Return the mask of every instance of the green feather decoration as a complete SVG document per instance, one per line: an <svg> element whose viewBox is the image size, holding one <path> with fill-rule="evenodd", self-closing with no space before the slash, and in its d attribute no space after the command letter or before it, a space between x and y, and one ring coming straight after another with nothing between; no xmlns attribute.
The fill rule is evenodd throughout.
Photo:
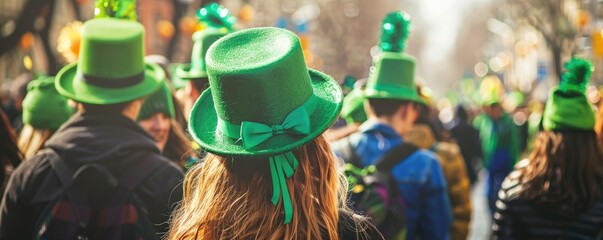
<svg viewBox="0 0 603 240"><path fill-rule="evenodd" d="M230 15L229 10L220 5L216 3L212 3L207 5L199 10L196 14L197 18L201 21L206 23L209 27L220 28L225 28L232 32L233 26L237 21L236 17Z"/></svg>
<svg viewBox="0 0 603 240"><path fill-rule="evenodd" d="M559 89L565 91L572 90L576 91L585 92L587 86L590 78L591 73L593 72L594 68L588 60L580 58L574 57L570 61L566 62L564 66L566 70L563 74L559 85Z"/></svg>
<svg viewBox="0 0 603 240"><path fill-rule="evenodd" d="M401 12L392 12L386 15L386 16L383 20L381 27L381 40L379 45L383 51L392 52L403 52L406 48L407 41L410 34L410 15L404 12L400 11Z"/></svg>
<svg viewBox="0 0 603 240"><path fill-rule="evenodd" d="M114 18L127 19L137 21L136 8L136 0L97 0L95 6L95 18Z"/></svg>

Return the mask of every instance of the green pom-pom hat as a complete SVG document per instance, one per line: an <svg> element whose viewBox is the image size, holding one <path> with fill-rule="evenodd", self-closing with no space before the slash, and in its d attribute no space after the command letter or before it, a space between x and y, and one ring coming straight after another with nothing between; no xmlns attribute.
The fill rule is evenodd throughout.
<svg viewBox="0 0 603 240"><path fill-rule="evenodd" d="M411 101L420 103L422 102L417 91L415 81L415 58L402 52L405 50L406 44L410 30L410 17L405 12L394 12L387 15L383 20L381 41L379 45L383 51L369 71L369 77L366 89L364 93L365 97L370 98L393 99Z"/></svg>
<svg viewBox="0 0 603 240"><path fill-rule="evenodd" d="M562 76L561 82L558 87L551 90L545 109L543 119L543 128L548 131L565 130L583 130L590 131L594 129L595 120L594 111L585 94L586 87L593 69L592 65L586 60L579 58L573 58L565 64L566 71Z"/></svg>
<svg viewBox="0 0 603 240"><path fill-rule="evenodd" d="M23 114L22 119L24 124L30 125L37 129L45 129L56 130L65 122L69 119L73 112L73 109L68 104L67 99L59 94L54 86L55 84L54 77L46 76L34 80L28 84L27 88L28 90L22 104L23 108Z"/></svg>
<svg viewBox="0 0 603 240"><path fill-rule="evenodd" d="M65 66L57 75L56 87L59 93L66 97L83 103L94 104L113 104L131 101L145 96L153 92L158 88L165 77L165 73L158 65L144 62L144 27L139 23L133 21L109 18L99 18L87 21L83 27L78 62Z"/></svg>
<svg viewBox="0 0 603 240"><path fill-rule="evenodd" d="M335 121L342 107L342 92L337 82L326 74L306 68L305 62L299 38L293 33L284 29L268 27L249 29L233 33L219 40L210 47L206 57L207 71L210 84L210 89L204 91L191 110L189 125L189 131L194 140L204 149L218 155L255 157L240 161L252 161L264 158L269 158L273 187L272 202L275 206L282 199L285 214L284 223L290 222L292 217L292 205L286 183L286 179L292 176L297 166L297 160L291 151L309 142L319 136Z"/></svg>

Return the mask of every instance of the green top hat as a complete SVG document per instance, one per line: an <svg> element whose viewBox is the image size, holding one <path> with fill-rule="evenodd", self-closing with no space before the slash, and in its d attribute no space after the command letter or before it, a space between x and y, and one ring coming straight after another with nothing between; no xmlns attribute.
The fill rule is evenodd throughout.
<svg viewBox="0 0 603 240"><path fill-rule="evenodd" d="M308 70L305 64L300 41L294 33L284 29L268 27L249 29L230 34L214 43L207 53L206 60L210 88L203 93L192 108L189 124L189 130L194 140L209 152L220 155L235 156L252 156L269 158L273 184L272 202L276 205L282 193L283 205L285 209L285 224L291 220L292 210L285 179L292 175L297 165L295 157L290 151L314 139L324 132L336 120L342 105L342 93L338 83L329 76L314 70Z"/></svg>
<svg viewBox="0 0 603 240"><path fill-rule="evenodd" d="M175 111L171 91L166 81L164 81L161 86L157 91L146 98L142 106L138 116L137 120L145 119L157 113L163 113L171 118L175 118Z"/></svg>
<svg viewBox="0 0 603 240"><path fill-rule="evenodd" d="M198 78L203 78L207 77L205 57L210 46L216 41L227 34L227 29L223 28L219 29L215 28L206 28L208 29L201 30L194 33L192 38L194 42L191 57L191 64L186 64L180 65L176 70L176 77L177 77L183 80L188 80Z"/></svg>
<svg viewBox="0 0 603 240"><path fill-rule="evenodd" d="M584 93L593 69L590 63L583 59L573 57L570 61L566 62L565 67L567 71L563 75L559 87L552 89L547 102L543 116L543 128L548 131L573 129L582 130L593 130L595 122L595 118L593 110L585 94Z"/></svg>
<svg viewBox="0 0 603 240"><path fill-rule="evenodd" d="M383 21L380 47L384 51L378 59L374 62L374 66L370 68L369 74L369 78L365 92L366 98L375 98L394 99L421 102L419 95L416 88L414 76L415 66L415 61L414 57L403 53L409 33L410 23L410 17L405 12L394 12L387 15Z"/></svg>
<svg viewBox="0 0 603 240"><path fill-rule="evenodd" d="M157 64L144 63L144 28L139 22L109 18L101 18L87 21L83 26L80 49L80 56L78 62L64 67L57 75L56 88L60 94L80 102L92 104L111 104L127 102L143 97L155 91L165 77L163 70Z"/></svg>
<svg viewBox="0 0 603 240"><path fill-rule="evenodd" d="M37 129L46 129L55 130L59 128L63 123L69 119L73 112L71 107L68 104L67 99L60 95L54 86L54 77L42 77L29 83L27 88L28 90L27 94L23 101L23 114L22 119L24 124L28 124Z"/></svg>

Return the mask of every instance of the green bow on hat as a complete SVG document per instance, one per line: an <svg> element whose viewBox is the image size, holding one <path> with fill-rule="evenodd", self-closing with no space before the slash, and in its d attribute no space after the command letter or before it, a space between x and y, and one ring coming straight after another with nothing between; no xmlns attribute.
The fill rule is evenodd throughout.
<svg viewBox="0 0 603 240"><path fill-rule="evenodd" d="M73 109L68 104L67 99L60 95L54 87L54 77L47 76L36 79L30 82L27 88L28 90L22 104L23 108L23 112L22 119L24 124L28 124L37 129L45 129L56 130L65 122L69 119L73 112Z"/></svg>
<svg viewBox="0 0 603 240"><path fill-rule="evenodd" d="M98 18L87 21L83 26L80 49L80 55L77 63L70 64L64 67L57 75L56 87L59 93L68 98L81 102L91 104L113 104L126 102L141 98L155 91L165 78L165 73L158 65L144 62L144 28L139 22L112 18Z"/></svg>
<svg viewBox="0 0 603 240"><path fill-rule="evenodd" d="M591 73L594 69L588 60L575 57L565 63L566 72L563 73L562 78L558 87L551 90L543 115L543 128L548 131L573 129L582 130L594 130L595 118L593 110L584 92L589 81Z"/></svg>
<svg viewBox="0 0 603 240"><path fill-rule="evenodd" d="M404 53L410 29L410 19L409 15L403 12L392 12L385 17L382 24L382 33L381 42L379 45L384 52L377 59L369 71L369 78L365 92L367 98L397 99L418 102L422 102L417 92L414 78L415 64L415 58L409 55Z"/></svg>
<svg viewBox="0 0 603 240"><path fill-rule="evenodd" d="M273 191L271 201L275 205L282 201L285 215L284 224L289 223L293 216L293 208L286 182L294 173L299 162L291 151L317 138L335 121L341 109L342 99L341 89L336 81L321 72L307 69L304 59L300 42L295 34L287 30L269 27L249 29L229 34L213 44L207 52L207 71L210 88L203 93L192 108L189 124L189 131L194 140L206 150L217 155L255 157L248 161L265 158L269 160Z"/></svg>

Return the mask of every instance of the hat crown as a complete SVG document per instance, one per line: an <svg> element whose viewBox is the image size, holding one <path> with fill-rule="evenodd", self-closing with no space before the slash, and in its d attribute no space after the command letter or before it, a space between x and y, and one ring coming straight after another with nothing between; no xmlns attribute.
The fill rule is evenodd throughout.
<svg viewBox="0 0 603 240"><path fill-rule="evenodd" d="M216 41L227 34L226 29L209 28L199 31L195 32L192 37L194 42L191 57L191 69L205 71L206 69L205 57L210 46Z"/></svg>
<svg viewBox="0 0 603 240"><path fill-rule="evenodd" d="M415 61L414 57L403 53L387 52L383 52L369 72L369 79L367 84L366 95L370 98L389 98L416 101L420 101L416 88L415 79Z"/></svg>
<svg viewBox="0 0 603 240"><path fill-rule="evenodd" d="M108 18L102 18L88 21L84 24L80 48L80 57L78 61L78 71L85 75L110 79L120 79L130 77L143 72L145 67L144 58L144 27L139 23L132 21Z"/></svg>
<svg viewBox="0 0 603 240"><path fill-rule="evenodd" d="M208 75L215 108L218 116L222 119L233 124L239 124L244 121L250 121L268 124L280 124L290 112L299 107L307 101L313 93L310 76L306 67L299 38L293 33L287 30L276 28L268 27L244 30L229 35L219 40L211 46L206 57Z"/></svg>

